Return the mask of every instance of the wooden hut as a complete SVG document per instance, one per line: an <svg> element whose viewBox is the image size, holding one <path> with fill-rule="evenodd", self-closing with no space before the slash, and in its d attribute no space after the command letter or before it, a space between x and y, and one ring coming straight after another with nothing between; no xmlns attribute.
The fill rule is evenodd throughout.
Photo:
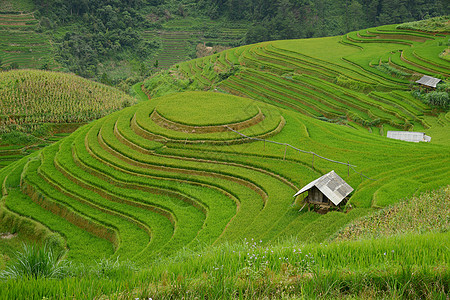
<svg viewBox="0 0 450 300"><path fill-rule="evenodd" d="M420 84L428 88L436 88L437 84L442 80L440 79L425 75L422 78L416 81L415 82Z"/></svg>
<svg viewBox="0 0 450 300"><path fill-rule="evenodd" d="M338 175L337 175L334 170L311 182L305 186L293 196L296 197L304 192L308 192L308 196L303 200L308 204L308 208L310 211L310 205L317 206L323 209L328 209L332 207L337 207L354 189L349 185Z"/></svg>

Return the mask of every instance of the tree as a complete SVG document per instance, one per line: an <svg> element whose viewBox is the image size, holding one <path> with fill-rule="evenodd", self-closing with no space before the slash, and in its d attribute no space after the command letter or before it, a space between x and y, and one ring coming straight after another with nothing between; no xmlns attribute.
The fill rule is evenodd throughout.
<svg viewBox="0 0 450 300"><path fill-rule="evenodd" d="M353 0L347 9L348 13L346 17L347 21L347 32L356 30L364 27L365 24L364 19L363 7L357 0Z"/></svg>

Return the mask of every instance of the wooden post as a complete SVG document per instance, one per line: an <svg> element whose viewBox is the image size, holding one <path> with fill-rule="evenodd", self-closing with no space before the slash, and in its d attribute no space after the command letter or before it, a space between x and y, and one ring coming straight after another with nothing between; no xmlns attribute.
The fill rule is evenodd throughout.
<svg viewBox="0 0 450 300"><path fill-rule="evenodd" d="M285 145L285 148L283 160L285 160L286 157L287 145Z"/></svg>
<svg viewBox="0 0 450 300"><path fill-rule="evenodd" d="M264 149L262 150L266 151L265 150L266 141L264 139Z"/></svg>
<svg viewBox="0 0 450 300"><path fill-rule="evenodd" d="M349 176L349 170L350 168L349 161L347 162L348 170L348 178Z"/></svg>
<svg viewBox="0 0 450 300"><path fill-rule="evenodd" d="M312 168L314 168L314 158L315 154L313 152L312 163Z"/></svg>

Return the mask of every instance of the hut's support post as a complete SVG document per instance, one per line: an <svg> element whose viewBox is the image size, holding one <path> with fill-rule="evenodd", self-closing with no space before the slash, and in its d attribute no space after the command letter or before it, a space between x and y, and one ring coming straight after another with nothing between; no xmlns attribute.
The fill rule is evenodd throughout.
<svg viewBox="0 0 450 300"><path fill-rule="evenodd" d="M308 201L308 211L310 211L310 203Z"/></svg>

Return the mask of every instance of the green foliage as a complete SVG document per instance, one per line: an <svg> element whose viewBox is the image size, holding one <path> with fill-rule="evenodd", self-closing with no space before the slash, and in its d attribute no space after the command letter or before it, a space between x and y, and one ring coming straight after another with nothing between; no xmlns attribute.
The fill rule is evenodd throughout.
<svg viewBox="0 0 450 300"><path fill-rule="evenodd" d="M0 271L0 278L4 279L9 278L7 279L40 278L60 278L64 277L66 272L65 270L68 266L68 263L62 259L64 252L60 251L56 251L46 244L42 247L35 245L28 245L24 244L22 251L17 253L15 258L5 271Z"/></svg>
<svg viewBox="0 0 450 300"><path fill-rule="evenodd" d="M446 86L443 85L443 86L436 91L428 92L418 89L412 91L412 95L416 98L429 105L432 106L441 108L445 110L449 108L450 106L450 102L448 92Z"/></svg>
<svg viewBox="0 0 450 300"><path fill-rule="evenodd" d="M34 136L30 134L22 132L22 131L13 130L8 132L2 133L0 135L0 144L3 145L27 145L35 143L39 140Z"/></svg>
<svg viewBox="0 0 450 300"><path fill-rule="evenodd" d="M418 21L405 23L397 26L397 28L402 29L419 30L423 31L442 32L448 32L450 29L449 23L450 17L449 15L443 15L445 16L436 17Z"/></svg>
<svg viewBox="0 0 450 300"><path fill-rule="evenodd" d="M442 92L435 91L428 93L425 98L427 103L434 106L439 106L444 108L448 108L450 105L449 97L448 92Z"/></svg>

